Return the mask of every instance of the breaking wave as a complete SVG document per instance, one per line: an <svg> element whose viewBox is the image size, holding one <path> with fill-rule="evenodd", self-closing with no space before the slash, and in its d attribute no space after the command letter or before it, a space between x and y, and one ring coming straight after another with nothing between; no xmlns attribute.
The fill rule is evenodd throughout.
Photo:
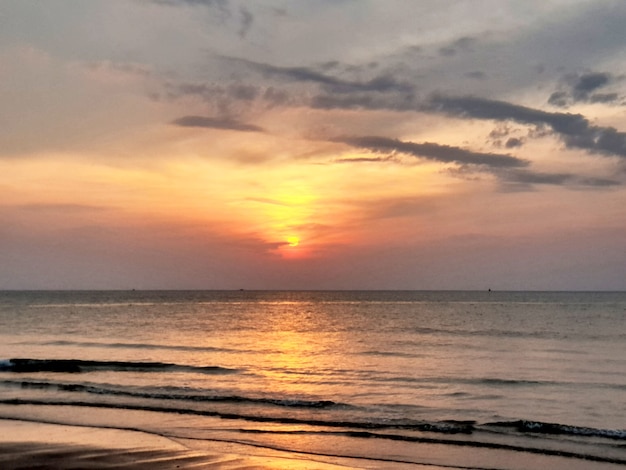
<svg viewBox="0 0 626 470"><path fill-rule="evenodd" d="M126 371L139 372L155 372L176 371L195 372L209 374L234 373L238 370L215 366L193 366L159 362L102 361L81 360L73 359L43 359L14 358L6 360L0 360L0 371L7 372L22 373L45 372L68 373L83 373L97 371L109 371L122 372Z"/></svg>

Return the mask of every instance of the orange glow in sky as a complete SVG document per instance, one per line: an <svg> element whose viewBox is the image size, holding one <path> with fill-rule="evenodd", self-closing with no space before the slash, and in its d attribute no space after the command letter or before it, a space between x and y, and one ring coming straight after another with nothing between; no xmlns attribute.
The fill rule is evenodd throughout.
<svg viewBox="0 0 626 470"><path fill-rule="evenodd" d="M43 14L21 2L4 2L0 48L0 87L3 117L0 129L0 289L108 288L411 289L625 289L626 143L624 41L620 41L626 7L582 0L574 6L555 0L546 0L522 12L514 1L495 10L479 4L470 12L449 2L407 2L392 10L383 2L289 2L284 10L257 3L169 1L113 2L93 0L77 9L62 5ZM572 48L582 30L588 32L582 49Z"/></svg>

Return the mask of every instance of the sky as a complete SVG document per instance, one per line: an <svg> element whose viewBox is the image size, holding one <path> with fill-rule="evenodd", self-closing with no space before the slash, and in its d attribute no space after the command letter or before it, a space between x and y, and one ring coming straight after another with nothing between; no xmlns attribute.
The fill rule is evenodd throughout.
<svg viewBox="0 0 626 470"><path fill-rule="evenodd" d="M213 0L0 0L0 289L411 289L626 290L626 2L620 0Z"/></svg>

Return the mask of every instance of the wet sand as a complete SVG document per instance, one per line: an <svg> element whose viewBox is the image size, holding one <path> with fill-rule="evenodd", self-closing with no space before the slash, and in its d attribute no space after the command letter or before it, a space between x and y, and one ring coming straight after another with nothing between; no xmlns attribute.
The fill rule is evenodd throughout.
<svg viewBox="0 0 626 470"><path fill-rule="evenodd" d="M211 450L200 451L187 448L184 444L170 439L142 432L38 423L15 420L0 419L0 467L4 470L50 470L126 468L135 470L204 469L235 470L303 469L324 470L341 470L373 467L356 465L346 461L336 464L313 460L304 456L279 456L273 451L259 450L236 444L215 442L211 444Z"/></svg>
<svg viewBox="0 0 626 470"><path fill-rule="evenodd" d="M400 470L491 469L520 470L540 468L559 470L617 469L624 467L616 464L544 455L453 446L416 444L413 450L414 454L410 464L404 459L383 460L351 457L342 457L312 452L278 450L249 443L208 440L175 439L139 431L82 426L51 424L13 419L0 419L0 469L5 470L84 470L119 468L134 470L202 469L221 470L323 470L378 469ZM393 441L385 444L389 456L396 454ZM366 455L368 450L364 447L353 452L342 455ZM382 445L366 440L360 446ZM336 448L342 448L340 438Z"/></svg>

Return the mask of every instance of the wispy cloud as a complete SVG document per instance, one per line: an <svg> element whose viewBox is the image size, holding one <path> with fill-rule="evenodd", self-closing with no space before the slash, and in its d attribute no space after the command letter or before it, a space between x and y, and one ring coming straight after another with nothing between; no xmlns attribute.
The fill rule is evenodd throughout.
<svg viewBox="0 0 626 470"><path fill-rule="evenodd" d="M254 21L254 16L244 5L240 9L241 23L239 33L240 38L246 38L248 32L252 26Z"/></svg>
<svg viewBox="0 0 626 470"><path fill-rule="evenodd" d="M475 43L476 39L468 36L465 36L458 39L447 45L440 48L438 53L442 56L449 57L454 56L459 53L465 51L471 50L472 45Z"/></svg>
<svg viewBox="0 0 626 470"><path fill-rule="evenodd" d="M490 173L506 184L514 184L521 188L530 188L535 185L570 186L601 188L607 188L622 185L619 181L610 179L582 177L569 173L555 173L535 171L526 168L531 162L514 156L501 154L475 152L457 147L432 143L417 143L377 136L342 137L334 140L356 147L364 148L373 152L391 154L384 157L340 160L339 163L350 162L384 162L392 160L393 153L401 153L412 156L445 163L455 163L460 165L459 170L451 172L464 177L470 174L481 171Z"/></svg>
<svg viewBox="0 0 626 470"><path fill-rule="evenodd" d="M525 170L510 170L499 174L500 179L506 183L520 185L528 187L536 185L564 186L573 187L583 187L600 189L621 186L622 183L616 180L600 178L593 178L583 177L569 173L558 173L540 172Z"/></svg>
<svg viewBox="0 0 626 470"><path fill-rule="evenodd" d="M143 0L150 3L162 5L173 6L196 6L213 7L217 7L223 10L227 9L229 5L229 0Z"/></svg>
<svg viewBox="0 0 626 470"><path fill-rule="evenodd" d="M289 82L312 83L322 86L326 91L339 94L359 92L411 92L415 89L411 83L400 81L390 74L381 74L367 80L351 80L337 77L320 71L314 67L290 67L280 66L238 58L228 57L222 57L223 60L238 63L267 77Z"/></svg>
<svg viewBox="0 0 626 470"><path fill-rule="evenodd" d="M215 118L200 116L190 115L188 116L184 116L172 121L172 124L182 127L195 127L211 129L230 130L248 132L264 132L264 129L256 125L241 122L236 120L225 118Z"/></svg>
<svg viewBox="0 0 626 470"><path fill-rule="evenodd" d="M428 142L424 143L417 143L377 136L363 136L359 137L346 137L335 140L355 147L365 148L374 152L398 152L421 158L447 163L455 163L467 165L482 165L493 168L524 167L528 165L528 161L513 156L500 154L475 152L457 147Z"/></svg>

